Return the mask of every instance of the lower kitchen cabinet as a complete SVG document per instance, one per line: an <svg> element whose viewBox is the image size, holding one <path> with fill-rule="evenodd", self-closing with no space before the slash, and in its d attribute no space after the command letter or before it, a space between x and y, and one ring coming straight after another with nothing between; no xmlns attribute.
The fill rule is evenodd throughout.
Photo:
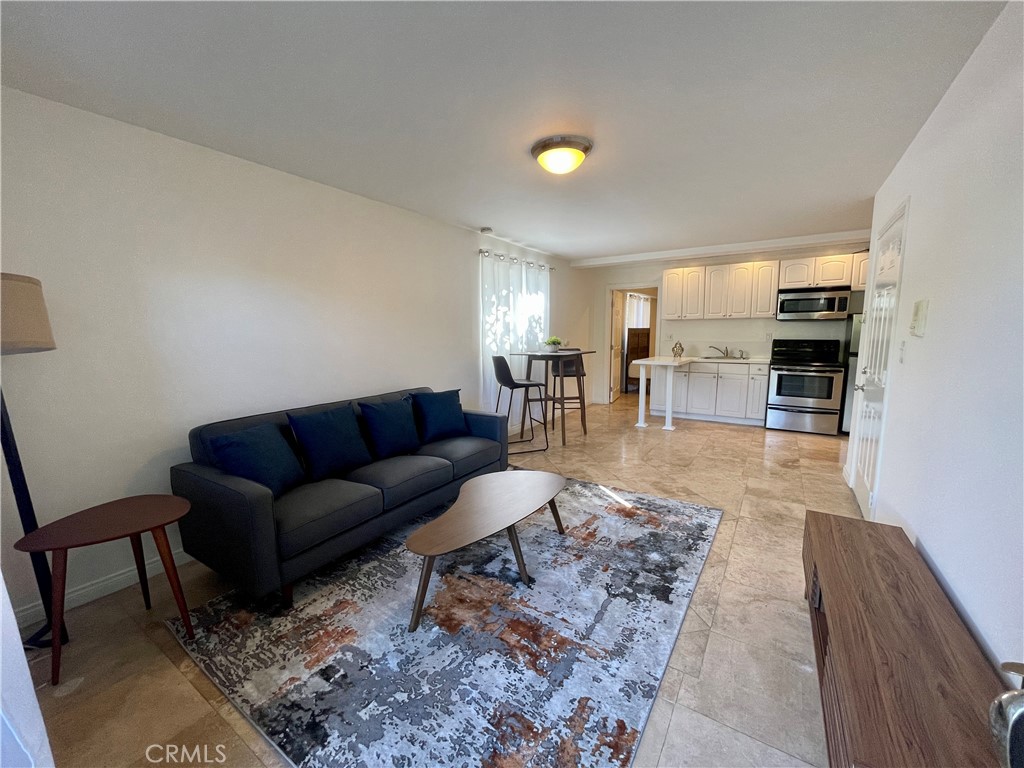
<svg viewBox="0 0 1024 768"><path fill-rule="evenodd" d="M737 418L745 418L747 414L748 384L748 365L720 365L717 382L714 414L720 416L727 416Z"/></svg>
<svg viewBox="0 0 1024 768"><path fill-rule="evenodd" d="M768 379L768 375L751 375L749 378L746 412L746 418L763 420L766 414L766 410ZM751 366L751 371L755 370L755 366Z"/></svg>
<svg viewBox="0 0 1024 768"><path fill-rule="evenodd" d="M673 400L672 409L674 414L682 415L687 409L688 372L684 370L676 370L673 374ZM665 379L667 375L664 368L656 367L651 381L650 396L650 406L655 409L663 410L665 405Z"/></svg>
<svg viewBox="0 0 1024 768"><path fill-rule="evenodd" d="M716 415L717 388L718 375L713 373L695 372L691 370L689 376L686 412L693 414Z"/></svg>

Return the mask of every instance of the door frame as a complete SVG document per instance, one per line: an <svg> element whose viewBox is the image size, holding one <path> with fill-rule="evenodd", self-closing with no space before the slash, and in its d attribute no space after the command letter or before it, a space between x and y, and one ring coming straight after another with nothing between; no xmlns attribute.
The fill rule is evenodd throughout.
<svg viewBox="0 0 1024 768"><path fill-rule="evenodd" d="M655 322L655 339L660 341L662 330L662 321L660 309L661 290L660 279L649 279L645 280L606 284L604 294L604 310L607 314L598 325L600 332L599 344L597 348L598 354L606 357L602 360L595 360L595 369L599 366L603 373L603 386L599 388L601 399L593 401L602 404L608 404L611 385L610 353L612 332L611 327L613 321L610 310L613 292L617 290L625 292L635 292L640 289L655 290L655 297L659 302L659 308Z"/></svg>

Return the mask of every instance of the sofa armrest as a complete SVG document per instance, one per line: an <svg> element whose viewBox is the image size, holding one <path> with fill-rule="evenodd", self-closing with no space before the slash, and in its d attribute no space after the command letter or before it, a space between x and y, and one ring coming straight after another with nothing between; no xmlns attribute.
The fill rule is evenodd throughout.
<svg viewBox="0 0 1024 768"><path fill-rule="evenodd" d="M197 463L185 463L170 467L170 479L173 493L191 502L191 510L178 522L184 550L228 579L238 587L258 598L281 588L281 581L272 491L264 485Z"/></svg>
<svg viewBox="0 0 1024 768"><path fill-rule="evenodd" d="M500 471L506 470L508 465L508 426L507 417L503 414L498 414L484 411L464 410L467 427L473 436L482 437L493 440L499 443L501 447L500 462Z"/></svg>

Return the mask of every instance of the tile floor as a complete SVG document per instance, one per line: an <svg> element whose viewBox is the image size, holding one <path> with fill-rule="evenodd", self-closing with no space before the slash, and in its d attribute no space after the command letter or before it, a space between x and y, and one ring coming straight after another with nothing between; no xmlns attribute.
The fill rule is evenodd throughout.
<svg viewBox="0 0 1024 768"><path fill-rule="evenodd" d="M840 476L847 440L696 421L677 421L678 430L635 429L636 395L607 406L588 407L589 436L583 437L576 414L570 415L568 445L513 458L515 464L625 488L707 504L725 511L634 762L634 766L827 766L808 614L804 602L800 551L805 508L859 517L857 504ZM68 612L73 642L63 653L61 686L49 686L49 652L30 651L30 665L58 767L146 766L149 745L207 745L207 761L225 766L285 766L275 749L231 706L164 628L162 620L177 613L164 577L151 575L154 609L146 612L137 588L126 589ZM228 587L197 562L180 569L189 603L200 604Z"/></svg>

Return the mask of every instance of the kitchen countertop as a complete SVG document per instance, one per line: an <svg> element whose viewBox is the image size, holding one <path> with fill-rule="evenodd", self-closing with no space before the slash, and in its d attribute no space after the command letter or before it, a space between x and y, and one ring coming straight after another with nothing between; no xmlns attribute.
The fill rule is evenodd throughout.
<svg viewBox="0 0 1024 768"><path fill-rule="evenodd" d="M655 356L642 359L635 359L630 363L654 366L673 366L677 367L694 363L715 363L738 364L768 365L770 359L766 357L738 358L706 358L686 356L677 359L672 356Z"/></svg>

